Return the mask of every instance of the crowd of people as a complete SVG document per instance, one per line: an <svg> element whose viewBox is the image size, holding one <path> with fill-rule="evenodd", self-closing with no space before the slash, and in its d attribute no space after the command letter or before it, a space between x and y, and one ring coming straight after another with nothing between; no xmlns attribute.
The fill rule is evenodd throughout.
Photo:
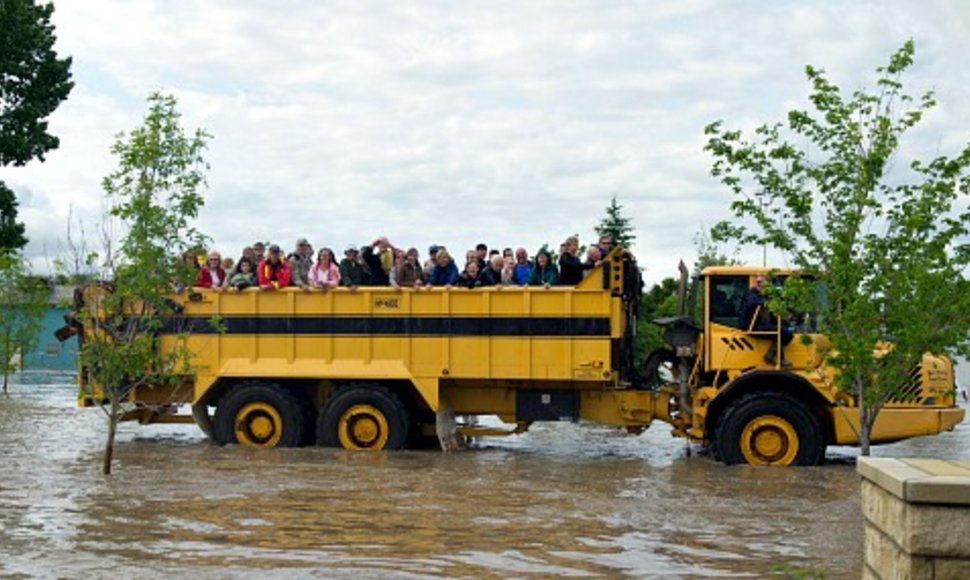
<svg viewBox="0 0 970 580"><path fill-rule="evenodd" d="M279 245L257 242L243 249L239 258L224 257L217 251L208 251L204 261L187 258L199 270L194 287L221 290L242 290L248 288L267 290L296 287L306 290L326 290L338 287L382 286L420 288L436 286L468 288L518 286L575 286L611 251L612 243L610 236L603 236L580 257L579 240L573 235L560 245L557 264L543 247L531 258L525 248L497 250L481 243L465 254L464 268L459 269L455 259L446 247L436 244L429 246L427 258L422 262L418 249L396 247L384 236L358 249L355 245L346 246L343 259L338 261L333 251L325 246L315 252L306 238L298 239L292 252L285 255Z"/></svg>

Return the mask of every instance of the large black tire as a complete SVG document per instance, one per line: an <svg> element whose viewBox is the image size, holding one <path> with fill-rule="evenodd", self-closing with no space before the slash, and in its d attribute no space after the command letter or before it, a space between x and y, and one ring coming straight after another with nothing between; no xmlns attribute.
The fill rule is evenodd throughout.
<svg viewBox="0 0 970 580"><path fill-rule="evenodd" d="M818 465L824 461L826 444L825 437L820 421L804 403L794 397L774 392L760 392L744 395L728 407L718 420L715 436L715 455L727 465L747 463L755 465Z"/></svg>
<svg viewBox="0 0 970 580"><path fill-rule="evenodd" d="M200 429L206 436L211 443L215 441L213 421L212 420L208 413L208 405L201 403L203 404L192 405L191 409L193 418Z"/></svg>
<svg viewBox="0 0 970 580"><path fill-rule="evenodd" d="M322 446L361 450L393 450L406 448L411 437L410 414L398 395L383 386L352 384L337 390L322 407L317 423L317 443Z"/></svg>
<svg viewBox="0 0 970 580"><path fill-rule="evenodd" d="M645 390L656 390L665 385L676 380L678 370L677 367L678 361L674 352L668 349L661 348L653 351L646 358L642 371L642 381L640 387Z"/></svg>
<svg viewBox="0 0 970 580"><path fill-rule="evenodd" d="M215 438L219 444L229 444L236 443L258 447L270 448L277 447L299 447L303 441L306 425L304 408L293 394L275 383L247 382L235 386L220 399L215 416Z"/></svg>
<svg viewBox="0 0 970 580"><path fill-rule="evenodd" d="M437 435L434 431L436 420L436 414L430 410L424 409L413 410L410 416L411 424L411 434L406 448L420 450L440 449L440 443ZM425 425L430 426L432 433L428 435L423 434Z"/></svg>

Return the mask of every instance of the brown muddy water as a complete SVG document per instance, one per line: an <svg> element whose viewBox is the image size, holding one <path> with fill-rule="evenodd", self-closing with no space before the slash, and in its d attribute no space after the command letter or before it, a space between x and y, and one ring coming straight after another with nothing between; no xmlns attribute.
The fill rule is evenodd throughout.
<svg viewBox="0 0 970 580"><path fill-rule="evenodd" d="M0 406L0 575L36 577L437 577L632 576L636 577L763 576L779 569L814 569L833 577L859 577L862 557L862 523L853 449L833 449L825 467L793 469L724 467L669 437L667 428L659 423L637 438L595 425L546 424L515 438L490 440L469 451L447 455L437 452L352 453L328 449L257 450L209 445L194 426L122 426L114 475L106 479L99 474L104 425L98 411L75 409L71 375L29 372ZM970 427L963 423L954 433L877 448L877 455L970 458Z"/></svg>

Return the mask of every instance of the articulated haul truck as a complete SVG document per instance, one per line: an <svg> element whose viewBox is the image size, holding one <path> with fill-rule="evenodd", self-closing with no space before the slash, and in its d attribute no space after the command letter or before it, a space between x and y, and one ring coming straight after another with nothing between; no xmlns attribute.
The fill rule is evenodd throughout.
<svg viewBox="0 0 970 580"><path fill-rule="evenodd" d="M319 291L249 289L239 292L195 291L172 296L181 311L160 329L162 349L184 339L192 355L192 373L182 385L137 387L127 395L125 418L145 423L195 421L215 442L271 448L314 444L364 450L399 449L437 444L435 424L443 413L461 417L498 416L508 429L485 428L470 420L458 427L465 436L520 434L536 421L588 421L616 426L637 434L658 420L672 425L672 434L709 447L723 462L765 465L812 465L824 461L826 446L858 444L859 410L853 396L838 389L820 353L829 343L809 326L797 329L811 340L796 339L784 350L791 366L765 363L764 354L779 338L777 332L754 332L739 325L741 297L757 276L769 273L766 267L707 267L695 281L697 307L681 306L680 316L660 321L667 347L650 355L643 369L634 362L636 322L642 288L639 268L630 253L617 248L576 287L430 288L416 290L373 287ZM874 444L948 431L963 419L964 411L956 405L953 367L948 359L926 355L897 399L884 406L871 435ZM78 290L76 309L96 308L99 286ZM81 368L81 406L95 405L90 373ZM687 280L682 266L682 305ZM175 412L189 404L193 414ZM84 341L85 325L75 323Z"/></svg>

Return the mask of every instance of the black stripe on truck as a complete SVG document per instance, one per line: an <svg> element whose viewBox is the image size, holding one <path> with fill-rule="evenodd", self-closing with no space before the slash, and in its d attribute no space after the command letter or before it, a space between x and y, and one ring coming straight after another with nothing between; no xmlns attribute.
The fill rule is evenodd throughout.
<svg viewBox="0 0 970 580"><path fill-rule="evenodd" d="M220 327L228 334L293 335L385 335L434 336L593 336L608 337L610 333L610 320L604 317L510 317L506 318L458 317L404 317L336 316L302 317L270 316L248 317L226 316L214 320L209 317L186 316L166 318L162 334L190 333L195 334L215 334L220 332Z"/></svg>

